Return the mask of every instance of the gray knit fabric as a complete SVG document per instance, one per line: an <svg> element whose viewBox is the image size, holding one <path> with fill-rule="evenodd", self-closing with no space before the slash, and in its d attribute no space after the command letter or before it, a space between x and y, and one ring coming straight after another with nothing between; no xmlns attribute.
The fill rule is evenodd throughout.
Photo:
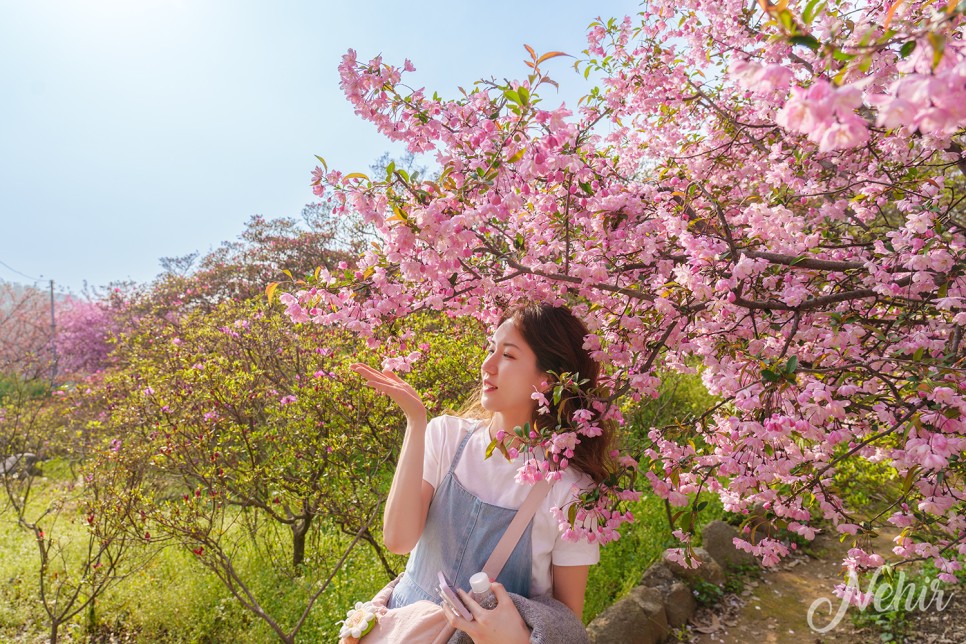
<svg viewBox="0 0 966 644"><path fill-rule="evenodd" d="M530 641L533 644L589 644L589 640L585 627L568 607L548 594L530 599L511 593L511 599L526 623L532 630ZM449 639L449 644L469 644L473 641L465 632L458 631Z"/></svg>

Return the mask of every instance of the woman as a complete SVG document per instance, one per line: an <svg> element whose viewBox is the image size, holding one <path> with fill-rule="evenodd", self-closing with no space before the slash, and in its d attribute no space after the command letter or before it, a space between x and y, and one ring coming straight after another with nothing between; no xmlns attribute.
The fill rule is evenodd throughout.
<svg viewBox="0 0 966 644"><path fill-rule="evenodd" d="M489 343L487 356L482 365L479 397L464 416L442 416L427 422L427 412L417 393L390 370L379 372L359 363L351 366L374 389L391 397L406 414L407 428L384 513L384 543L395 554L412 552L403 580L394 588L390 609L421 599L438 600L433 592L437 571L442 569L456 586L467 587L469 576L478 571L531 488L513 480L526 457L523 453L510 461L497 454L485 460L486 448L501 430L512 436L515 426L557 423L557 410L551 401L549 414L538 414L537 391L552 400L553 376L567 372L588 380L583 391L596 387L599 367L582 346L588 329L566 308L528 302L506 311ZM575 488L587 488L607 476L610 435L608 423L597 422L605 432L594 438L581 436L568 466L550 491L493 587L499 605L493 611L484 610L461 589L457 591L476 619L470 623L446 610L449 623L470 635L475 642L529 642L529 631L506 592L530 597L549 593L581 617L589 567L600 559L597 543L565 541L550 508L563 508L575 499ZM577 409L591 409L588 397L570 396L562 400L564 425Z"/></svg>

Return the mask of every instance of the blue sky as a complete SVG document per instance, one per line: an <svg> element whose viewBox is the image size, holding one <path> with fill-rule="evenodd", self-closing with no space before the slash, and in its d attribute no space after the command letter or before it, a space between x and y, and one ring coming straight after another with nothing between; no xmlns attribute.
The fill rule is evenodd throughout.
<svg viewBox="0 0 966 644"><path fill-rule="evenodd" d="M250 215L296 216L313 197L308 184L316 153L326 157L330 168L362 172L385 151L399 152L354 114L338 87L337 65L344 51L354 47L362 60L381 53L389 63L411 58L417 69L409 82L451 96L480 77L519 78L526 75L524 42L541 52L559 50L578 55L585 46L585 30L591 19L635 13L637 3L617 0L538 2L492 0L485 3L437 2L363 2L211 0L0 0L0 263L0 280L31 282L9 268L77 292L85 280L96 287L117 280L148 281L160 272L159 258L207 250L237 236ZM561 57L547 65L569 106L590 87Z"/></svg>

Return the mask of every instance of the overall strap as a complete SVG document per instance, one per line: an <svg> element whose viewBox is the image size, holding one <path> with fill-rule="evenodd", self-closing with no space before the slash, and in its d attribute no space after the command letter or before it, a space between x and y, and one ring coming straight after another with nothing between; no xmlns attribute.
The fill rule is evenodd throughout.
<svg viewBox="0 0 966 644"><path fill-rule="evenodd" d="M552 486L544 478L534 485L496 546L482 569L492 579L496 579L502 570L531 520Z"/></svg>
<svg viewBox="0 0 966 644"><path fill-rule="evenodd" d="M455 452L450 465L449 472L451 475L455 470L456 466L459 461L464 450L474 430L470 431L465 431L464 436L458 445L456 452Z"/></svg>

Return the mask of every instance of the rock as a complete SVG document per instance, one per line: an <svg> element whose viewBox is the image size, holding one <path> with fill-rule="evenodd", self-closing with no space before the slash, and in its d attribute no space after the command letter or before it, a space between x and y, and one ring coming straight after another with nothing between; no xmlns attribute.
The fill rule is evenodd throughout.
<svg viewBox="0 0 966 644"><path fill-rule="evenodd" d="M699 581L710 583L720 586L724 584L725 578L724 572L720 565L714 560L704 548L693 548L694 558L701 563L696 568L688 569L670 559L666 550L662 555L662 563L669 568L674 575L693 586Z"/></svg>
<svg viewBox="0 0 966 644"><path fill-rule="evenodd" d="M630 644L657 644L665 639L670 632L667 616L660 592L651 587L637 586L626 596L607 609L589 624L587 628L589 640L593 644L625 643Z"/></svg>
<svg viewBox="0 0 966 644"><path fill-rule="evenodd" d="M696 601L690 588L679 580L665 564L658 562L649 567L642 577L640 584L642 586L653 588L661 594L670 627L675 628L686 623L694 613L697 607Z"/></svg>
<svg viewBox="0 0 966 644"><path fill-rule="evenodd" d="M670 588L676 579L674 574L664 563L658 562L651 565L642 576L639 585L655 588Z"/></svg>
<svg viewBox="0 0 966 644"><path fill-rule="evenodd" d="M747 552L739 550L733 545L733 539L739 536L738 531L732 526L723 521L716 520L707 524L702 533L702 539L703 547L714 560L724 569L734 568L738 566L757 565L757 560L753 555Z"/></svg>
<svg viewBox="0 0 966 644"><path fill-rule="evenodd" d="M42 472L36 467L36 463L42 459L33 453L20 453L9 456L0 463L0 476L9 476L16 479L22 476L39 476Z"/></svg>
<svg viewBox="0 0 966 644"><path fill-rule="evenodd" d="M664 596L665 608L670 627L675 628L686 624L696 611L697 607L697 602L689 586L682 582L676 581Z"/></svg>

